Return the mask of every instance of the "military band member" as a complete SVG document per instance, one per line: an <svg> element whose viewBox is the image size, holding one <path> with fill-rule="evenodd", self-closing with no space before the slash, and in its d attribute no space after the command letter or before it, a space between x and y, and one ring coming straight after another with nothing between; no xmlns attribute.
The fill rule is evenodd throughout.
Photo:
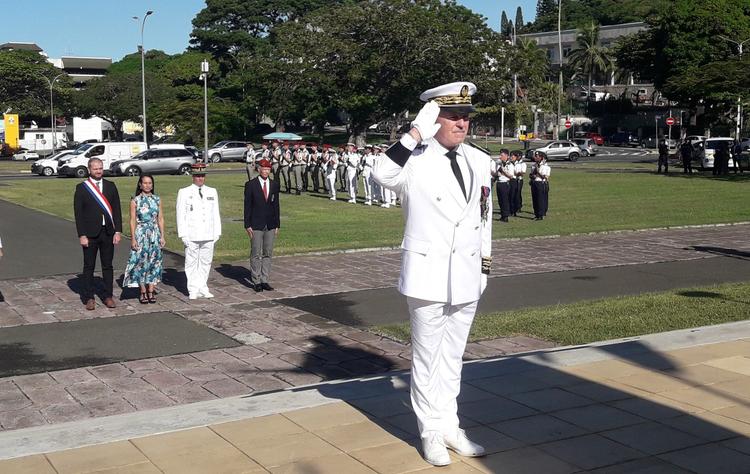
<svg viewBox="0 0 750 474"><path fill-rule="evenodd" d="M511 191L510 182L515 176L514 167L509 161L509 151L506 149L502 149L500 155L500 160L497 164L495 174L497 179L496 184L496 191L498 202L501 212L500 222L508 222L508 218L510 214L510 203Z"/></svg>
<svg viewBox="0 0 750 474"><path fill-rule="evenodd" d="M205 185L206 165L202 163L197 163L192 166L192 185L179 190L177 195L176 216L178 237L182 240L185 247L185 269L189 298L193 300L201 297L210 298L214 296L209 290L207 282L213 258L214 246L221 235L221 222L217 190Z"/></svg>
<svg viewBox="0 0 750 474"><path fill-rule="evenodd" d="M314 162L311 157L310 151L307 149L307 144L300 144L300 154L303 164L302 183L302 187L304 192L309 192L310 177L313 171L314 166Z"/></svg>
<svg viewBox="0 0 750 474"><path fill-rule="evenodd" d="M380 207L385 208L390 208L391 204L392 197L393 191L386 187L381 185L375 178L374 181L380 191L381 198L381 202ZM377 153L375 168L381 161L390 159L383 152L389 147L385 144L381 144L383 145L376 146Z"/></svg>
<svg viewBox="0 0 750 474"><path fill-rule="evenodd" d="M330 147L329 145L324 145L324 156L327 158L324 164L325 174L325 180L328 190L330 200L336 201L336 186L337 168L339 163L338 156Z"/></svg>
<svg viewBox="0 0 750 474"><path fill-rule="evenodd" d="M363 184L365 195L365 205L372 205L373 196L372 189L372 171L374 164L374 156L372 152L373 148L370 144L364 147L365 152L360 161L360 165L362 172Z"/></svg>
<svg viewBox="0 0 750 474"><path fill-rule="evenodd" d="M312 150L309 154L309 163L308 167L309 171L309 175L312 181L313 192L317 193L320 189L321 173L321 154L318 150L318 144L312 144L311 146Z"/></svg>
<svg viewBox="0 0 750 474"><path fill-rule="evenodd" d="M374 171L374 177L380 184L402 195L405 221L399 291L406 296L410 314L412 346L411 400L418 422L424 459L435 466L448 465L451 461L446 447L463 456L482 456L485 452L483 447L469 440L459 425L456 400L461 384L462 358L479 299L485 287L490 266L492 213L491 206L490 157L477 149L463 144L469 128L469 114L474 110L470 100L476 89L475 85L467 82L455 82L425 91L419 98L427 102L412 124L412 129L385 152L389 159L380 161Z"/></svg>
<svg viewBox="0 0 750 474"><path fill-rule="evenodd" d="M348 203L356 203L357 183L357 171L359 164L359 156L356 150L356 145L348 142L346 151L342 160L345 164L346 168L346 184L349 195Z"/></svg>
<svg viewBox="0 0 750 474"><path fill-rule="evenodd" d="M535 220L543 220L548 210L549 178L551 171L550 167L546 162L546 154L539 152L534 152L534 164L532 164L530 175L532 202L535 216Z"/></svg>
<svg viewBox="0 0 750 474"><path fill-rule="evenodd" d="M277 182L279 182L280 166L281 159L282 155L282 150L280 144L276 139L272 143L271 158L273 179Z"/></svg>
<svg viewBox="0 0 750 474"><path fill-rule="evenodd" d="M517 183L515 200L514 203L514 209L512 213L513 216L517 216L517 213L521 211L523 204L523 196L522 192L523 188L523 181L527 170L527 166L523 158L523 152L515 150L511 153L511 157L515 156L516 157L514 169Z"/></svg>
<svg viewBox="0 0 750 474"><path fill-rule="evenodd" d="M295 143L292 155L292 169L295 180L295 189L296 195L300 195L303 189L303 177L306 165L306 150L304 155L302 152L304 148Z"/></svg>
<svg viewBox="0 0 750 474"><path fill-rule="evenodd" d="M512 152L509 156L508 164L510 168L509 170L512 176L509 181L510 186L509 201L509 209L510 215L514 215L516 212L515 206L516 208L517 188L518 184L515 175L516 156Z"/></svg>
<svg viewBox="0 0 750 474"><path fill-rule="evenodd" d="M344 156L346 152L345 147L342 145L338 147L337 157L338 163L336 173L337 171L337 178L339 185L339 192L347 192L346 185L347 182L346 177L346 173L347 165Z"/></svg>
<svg viewBox="0 0 750 474"><path fill-rule="evenodd" d="M379 204L383 199L382 188L377 182L374 178L370 173L371 178L370 180L371 186L372 200L373 204ZM380 160L381 156L384 157L386 156L382 154L382 149L380 145L373 145L372 150L373 166L373 170L376 163Z"/></svg>
<svg viewBox="0 0 750 474"><path fill-rule="evenodd" d="M279 171L280 179L284 181L284 186L286 190L286 193L291 194L290 168L292 163L292 152L289 147L289 142L284 142L283 148L281 154L279 166ZM281 186L281 181L279 181L279 185Z"/></svg>
<svg viewBox="0 0 750 474"><path fill-rule="evenodd" d="M247 148L245 153L246 173L247 171L248 181L249 181L255 178L258 174L256 164L256 153L252 143L247 143Z"/></svg>

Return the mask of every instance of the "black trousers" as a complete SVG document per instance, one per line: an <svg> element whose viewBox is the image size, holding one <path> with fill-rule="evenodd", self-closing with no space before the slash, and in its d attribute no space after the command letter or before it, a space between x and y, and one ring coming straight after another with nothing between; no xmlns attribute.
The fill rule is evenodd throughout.
<svg viewBox="0 0 750 474"><path fill-rule="evenodd" d="M518 212L519 208L518 182L516 179L512 179L509 181L510 187L510 213L515 214Z"/></svg>
<svg viewBox="0 0 750 474"><path fill-rule="evenodd" d="M83 288L82 288L84 300L92 299L94 296L94 285L93 280L96 263L97 254L99 254L102 272L102 276L105 284L105 291L103 298L113 297L113 260L114 252L113 235L108 235L104 226L101 231L97 237L88 237L89 244L88 247L82 247L83 253Z"/></svg>
<svg viewBox="0 0 750 474"><path fill-rule="evenodd" d="M522 194L523 186L523 180L522 178L517 180L518 184L518 192L517 190L518 196L518 208L516 212L520 212L523 206L523 192Z"/></svg>
<svg viewBox="0 0 750 474"><path fill-rule="evenodd" d="M319 190L320 180L319 181L320 173L320 166L316 164L308 168L310 170L310 174L312 181L313 191L317 192ZM307 183L306 186L307 188Z"/></svg>
<svg viewBox="0 0 750 474"><path fill-rule="evenodd" d="M534 210L535 217L540 218L544 217L546 214L548 209L549 187L549 183L542 181L532 181L531 184L532 201Z"/></svg>
<svg viewBox="0 0 750 474"><path fill-rule="evenodd" d="M501 212L501 218L507 218L510 214L510 182L500 182L498 181L496 185L496 191L498 202Z"/></svg>
<svg viewBox="0 0 750 474"><path fill-rule="evenodd" d="M683 172L687 174L692 172L692 161L690 157L684 157L682 158L683 164Z"/></svg>

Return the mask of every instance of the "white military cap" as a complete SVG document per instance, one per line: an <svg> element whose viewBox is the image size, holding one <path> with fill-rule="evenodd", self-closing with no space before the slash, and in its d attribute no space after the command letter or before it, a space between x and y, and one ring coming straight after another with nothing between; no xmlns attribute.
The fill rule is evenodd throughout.
<svg viewBox="0 0 750 474"><path fill-rule="evenodd" d="M459 109L462 111L474 111L474 107L472 104L472 97L477 91L476 85L470 82L462 81L445 84L425 91L419 97L421 101L427 102L433 100L442 108L454 110Z"/></svg>

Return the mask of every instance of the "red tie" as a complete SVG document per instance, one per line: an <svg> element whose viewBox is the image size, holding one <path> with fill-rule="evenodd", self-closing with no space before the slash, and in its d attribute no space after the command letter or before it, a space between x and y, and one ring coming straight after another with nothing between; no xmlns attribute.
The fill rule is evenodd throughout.
<svg viewBox="0 0 750 474"><path fill-rule="evenodd" d="M267 180L264 180L263 183L263 191L265 199L266 200L268 200L268 193L267 184Z"/></svg>

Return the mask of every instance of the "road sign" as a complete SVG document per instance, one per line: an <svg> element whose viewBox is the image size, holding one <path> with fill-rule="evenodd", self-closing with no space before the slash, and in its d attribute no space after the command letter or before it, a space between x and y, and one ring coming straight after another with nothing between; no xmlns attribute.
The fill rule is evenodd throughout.
<svg viewBox="0 0 750 474"><path fill-rule="evenodd" d="M572 122L570 120L566 120L564 126L565 124L566 129L570 129L572 125Z"/></svg>
<svg viewBox="0 0 750 474"><path fill-rule="evenodd" d="M673 126L675 123L675 119L672 117L668 117L666 120L666 124L669 126Z"/></svg>

